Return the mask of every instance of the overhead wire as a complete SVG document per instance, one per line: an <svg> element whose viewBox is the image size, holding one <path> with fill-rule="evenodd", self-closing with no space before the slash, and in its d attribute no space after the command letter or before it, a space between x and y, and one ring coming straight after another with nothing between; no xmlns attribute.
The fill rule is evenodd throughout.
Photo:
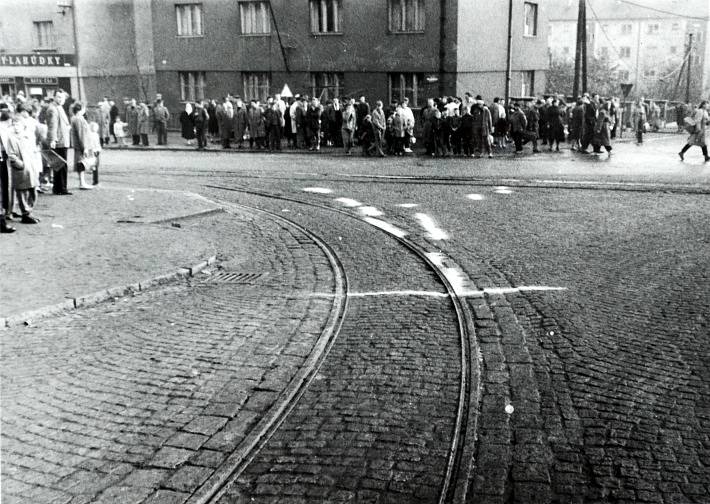
<svg viewBox="0 0 710 504"><path fill-rule="evenodd" d="M692 16L681 14L675 12L667 11L660 9L648 6L629 0L617 0L618 2L627 4L648 10L676 17L695 20L706 21L710 20L710 17L706 16L707 17Z"/></svg>

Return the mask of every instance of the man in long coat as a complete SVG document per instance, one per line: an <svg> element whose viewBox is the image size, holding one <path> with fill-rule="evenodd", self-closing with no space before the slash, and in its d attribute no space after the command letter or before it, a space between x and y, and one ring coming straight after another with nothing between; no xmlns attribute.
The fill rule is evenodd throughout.
<svg viewBox="0 0 710 504"><path fill-rule="evenodd" d="M140 144L139 123L139 110L135 99L131 99L127 107L126 112L126 121L127 125L128 133L132 138L132 145L136 146Z"/></svg>
<svg viewBox="0 0 710 504"><path fill-rule="evenodd" d="M480 95L478 95L474 104L471 109L473 131L474 153L476 156L480 156L485 148L489 158L492 157L492 148L489 135L490 136L492 132L492 121L491 114Z"/></svg>
<svg viewBox="0 0 710 504"><path fill-rule="evenodd" d="M244 103L240 98L236 98L236 107L233 116L232 128L237 145L238 148L242 148L242 144L245 135L248 129L248 114Z"/></svg>
<svg viewBox="0 0 710 504"><path fill-rule="evenodd" d="M170 114L168 110L165 106L162 99L157 99L153 113L153 117L155 126L157 133L157 145L167 145L167 126L170 119Z"/></svg>
<svg viewBox="0 0 710 504"><path fill-rule="evenodd" d="M46 113L47 131L47 141L51 149L65 161L54 171L52 192L56 195L66 195L71 194L67 189L68 168L66 163L68 151L70 144L70 122L63 107L66 99L65 93L59 91L55 93L53 103L49 104Z"/></svg>

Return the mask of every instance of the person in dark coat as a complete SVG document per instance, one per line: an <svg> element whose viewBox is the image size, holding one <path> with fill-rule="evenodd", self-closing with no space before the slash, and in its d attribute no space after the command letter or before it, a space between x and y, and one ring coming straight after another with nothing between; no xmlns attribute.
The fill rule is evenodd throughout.
<svg viewBox="0 0 710 504"><path fill-rule="evenodd" d="M470 157L474 156L474 151L475 147L473 135L474 129L474 120L470 112L470 107L463 107L463 115L461 118L461 124L459 130L459 135L461 142L463 156Z"/></svg>
<svg viewBox="0 0 710 504"><path fill-rule="evenodd" d="M193 120L193 109L191 103L186 103L184 111L181 114L179 118L181 126L181 135L186 141L187 145L192 145L192 143L195 138L195 126Z"/></svg>
<svg viewBox="0 0 710 504"><path fill-rule="evenodd" d="M125 115L128 130L128 134L132 137L132 145L136 146L140 145L139 118L139 109L135 99L131 99L131 100L127 107Z"/></svg>
<svg viewBox="0 0 710 504"><path fill-rule="evenodd" d="M702 101L699 106L692 115L692 121L693 127L687 140L686 144L678 154L681 160L684 161L684 156L691 146L698 146L701 148L705 162L710 161L710 157L708 154L706 135L707 126L710 121L710 116L708 113L709 106L707 101Z"/></svg>
<svg viewBox="0 0 710 504"><path fill-rule="evenodd" d="M218 119L218 128L223 149L228 149L231 147L230 143L233 136L233 127L234 111L232 103L229 101L225 101ZM208 132L210 125L210 121L212 121L212 116L210 116L210 120L208 122Z"/></svg>
<svg viewBox="0 0 710 504"><path fill-rule="evenodd" d="M546 119L545 124L546 128L545 133L546 138L549 145L549 151L553 151L553 143L556 144L556 151L559 152L559 144L565 140L564 127L562 116L563 114L559 105L559 100L554 99L546 110Z"/></svg>
<svg viewBox="0 0 710 504"><path fill-rule="evenodd" d="M322 108L317 98L313 98L311 104L306 113L306 123L310 146L310 150L320 151L320 142L321 124Z"/></svg>
<svg viewBox="0 0 710 504"><path fill-rule="evenodd" d="M523 144L527 127L527 119L526 115L522 110L520 104L516 102L514 105L514 111L509 115L510 129L515 146L515 153L518 154L523 152Z"/></svg>
<svg viewBox="0 0 710 504"><path fill-rule="evenodd" d="M217 137L220 131L218 122L217 111L217 105L215 100L210 100L206 108L207 113L208 113L210 118L208 122L208 133L212 142L214 142ZM223 136L221 140L224 140Z"/></svg>
<svg viewBox="0 0 710 504"><path fill-rule="evenodd" d="M435 146L433 135L433 121L436 109L435 104L433 99L428 99L426 107L421 111L423 129L422 138L426 151L426 155L429 156L433 154Z"/></svg>
<svg viewBox="0 0 710 504"><path fill-rule="evenodd" d="M71 121L71 144L74 150L74 170L78 173L80 185L80 189L91 189L91 186L86 183L85 179L86 163L91 154L89 135L89 126L84 116L85 110L81 102L76 101L72 105L71 110L73 114Z"/></svg>
<svg viewBox="0 0 710 504"><path fill-rule="evenodd" d="M471 113L473 120L473 137L475 148L475 155L480 157L485 149L490 159L492 156L492 146L490 140L490 136L492 132L492 119L491 114L482 97L478 95L473 106L471 108Z"/></svg>
<svg viewBox="0 0 710 504"><path fill-rule="evenodd" d="M540 116L539 107L543 104L539 99L537 103L531 102L526 114L527 126L525 133L525 139L524 143L531 142L533 147L533 153L540 153L537 142L540 136L539 123Z"/></svg>
<svg viewBox="0 0 710 504"><path fill-rule="evenodd" d="M118 143L118 141L114 131L113 127L119 114L119 109L114 101L109 101L110 108L109 113L109 128L110 132L114 139L114 143Z"/></svg>
<svg viewBox="0 0 710 504"><path fill-rule="evenodd" d="M369 115L371 111L370 106L367 102L365 96L360 96L359 101L355 104L356 118L356 128L359 129L362 125L365 116Z"/></svg>
<svg viewBox="0 0 710 504"><path fill-rule="evenodd" d="M195 133L198 144L198 150L205 150L207 143L206 135L208 126L209 116L204 107L204 105L201 101L195 102L195 108L192 115L192 120L195 127Z"/></svg>
<svg viewBox="0 0 710 504"><path fill-rule="evenodd" d="M581 139L580 152L584 153L588 153L587 148L591 143L594 137L594 129L596 121L597 109L597 104L591 99L586 94L583 98L584 106L584 127Z"/></svg>
<svg viewBox="0 0 710 504"><path fill-rule="evenodd" d="M265 125L262 108L258 102L254 100L251 100L250 107L247 113L248 115L249 134L250 148L254 148L255 143L257 148L264 148L264 138L266 134Z"/></svg>
<svg viewBox="0 0 710 504"><path fill-rule="evenodd" d="M608 113L604 108L600 108L595 122L594 135L592 143L595 155L601 153L601 147L603 146L610 156L612 148L610 141L610 137L611 121Z"/></svg>
<svg viewBox="0 0 710 504"><path fill-rule="evenodd" d="M265 112L265 122L269 133L268 142L268 148L270 152L276 150L281 150L281 146L282 132L284 124L283 114L279 106L278 102L274 102Z"/></svg>
<svg viewBox="0 0 710 504"><path fill-rule="evenodd" d="M232 127L234 134L235 140L237 144L237 148L241 149L243 146L242 144L248 131L248 114L244 103L239 96L236 100L236 107L234 111L233 123Z"/></svg>

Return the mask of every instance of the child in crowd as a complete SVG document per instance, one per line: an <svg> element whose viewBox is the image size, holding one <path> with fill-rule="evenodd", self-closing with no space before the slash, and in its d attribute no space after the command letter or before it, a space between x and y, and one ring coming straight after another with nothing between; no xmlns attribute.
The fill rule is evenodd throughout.
<svg viewBox="0 0 710 504"><path fill-rule="evenodd" d="M91 150L96 157L96 163L93 169L92 182L93 185L98 185L99 181L99 171L101 146L101 141L99 133L99 125L95 122L89 122L89 139L87 147Z"/></svg>
<svg viewBox="0 0 710 504"><path fill-rule="evenodd" d="M120 116L117 116L114 125L114 134L120 147L126 146L125 140L126 134L126 123L122 122Z"/></svg>

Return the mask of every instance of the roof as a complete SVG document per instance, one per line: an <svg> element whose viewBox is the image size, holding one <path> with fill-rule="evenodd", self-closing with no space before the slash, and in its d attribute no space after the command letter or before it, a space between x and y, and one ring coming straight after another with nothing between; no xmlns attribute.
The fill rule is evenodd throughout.
<svg viewBox="0 0 710 504"><path fill-rule="evenodd" d="M708 20L710 15L710 2L706 0L587 0L587 19L595 18L608 20L641 19L686 19L695 21ZM568 21L577 19L579 1L575 0L547 0L544 5L547 12L549 21Z"/></svg>

